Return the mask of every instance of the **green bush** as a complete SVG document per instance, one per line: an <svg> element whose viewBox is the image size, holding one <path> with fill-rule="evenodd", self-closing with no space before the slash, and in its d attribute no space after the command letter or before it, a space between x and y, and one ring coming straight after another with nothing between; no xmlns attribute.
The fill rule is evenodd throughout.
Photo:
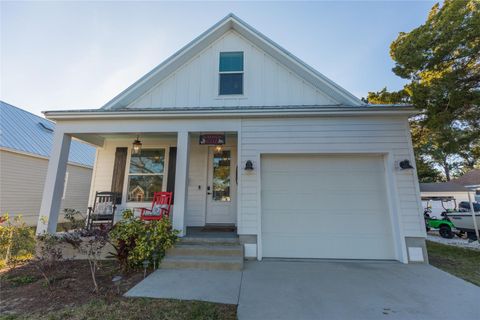
<svg viewBox="0 0 480 320"><path fill-rule="evenodd" d="M60 230L67 232L67 231L83 229L85 227L86 219L81 212L75 209L71 208L65 208L64 211L64 219L67 221L58 226L62 229Z"/></svg>
<svg viewBox="0 0 480 320"><path fill-rule="evenodd" d="M35 236L34 229L26 225L21 216L16 216L12 221L8 214L5 214L0 217L0 266L5 265L14 266L18 263L32 258L35 251Z"/></svg>
<svg viewBox="0 0 480 320"><path fill-rule="evenodd" d="M124 271L139 268L143 266L144 261L148 261L150 265L157 264L164 257L166 250L172 246L177 239L178 231L172 229L171 221L167 218L155 221L143 221L133 215L132 210L125 210L123 213L123 219L117 223L109 233L111 243L116 251L115 257L116 257Z"/></svg>

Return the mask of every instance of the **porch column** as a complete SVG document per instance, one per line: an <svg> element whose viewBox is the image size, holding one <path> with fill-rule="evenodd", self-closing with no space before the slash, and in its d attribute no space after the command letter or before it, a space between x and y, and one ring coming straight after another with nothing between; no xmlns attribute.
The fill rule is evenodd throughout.
<svg viewBox="0 0 480 320"><path fill-rule="evenodd" d="M189 133L186 131L182 131L177 133L177 147L176 168L175 179L174 198L175 200L173 214L173 228L180 231L179 236L184 236L186 232L185 227L185 215L187 200L188 174L189 156Z"/></svg>
<svg viewBox="0 0 480 320"><path fill-rule="evenodd" d="M45 232L50 233L55 233L56 231L64 186L64 182L68 159L71 140L71 136L64 133L55 131L44 187L36 233L41 234Z"/></svg>

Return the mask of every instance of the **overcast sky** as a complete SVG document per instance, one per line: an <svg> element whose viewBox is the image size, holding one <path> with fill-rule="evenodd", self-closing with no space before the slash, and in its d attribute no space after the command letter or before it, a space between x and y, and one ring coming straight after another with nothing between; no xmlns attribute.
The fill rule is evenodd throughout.
<svg viewBox="0 0 480 320"><path fill-rule="evenodd" d="M393 63L389 55L389 45L401 31L407 32L423 23L434 2L355 1L351 2L127 2L1 2L0 75L0 99L40 115L43 110L66 109L98 108L230 12L235 14L298 57L357 96L364 97L368 91L379 90L385 86L391 89L399 89L406 82L393 74L391 70Z"/></svg>

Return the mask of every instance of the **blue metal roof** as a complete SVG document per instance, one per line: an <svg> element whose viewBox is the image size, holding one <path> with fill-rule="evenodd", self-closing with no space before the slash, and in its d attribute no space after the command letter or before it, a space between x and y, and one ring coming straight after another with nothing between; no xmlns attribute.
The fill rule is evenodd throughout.
<svg viewBox="0 0 480 320"><path fill-rule="evenodd" d="M55 123L14 106L0 100L0 147L16 150L45 157L49 157L53 139L53 132L55 128ZM73 140L71 144L69 156L69 162L92 167L95 159L95 148L91 146L81 142Z"/></svg>

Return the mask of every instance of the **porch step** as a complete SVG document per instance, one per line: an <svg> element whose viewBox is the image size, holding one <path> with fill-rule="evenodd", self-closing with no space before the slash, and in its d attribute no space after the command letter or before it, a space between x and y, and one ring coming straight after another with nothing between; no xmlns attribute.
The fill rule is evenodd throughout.
<svg viewBox="0 0 480 320"><path fill-rule="evenodd" d="M239 241L238 237L220 237L216 236L210 237L203 237L188 236L179 239L178 243L168 250L165 257L162 261L160 267L167 269L203 269L210 270L214 269L219 270L242 270L244 257L243 248Z"/></svg>
<svg viewBox="0 0 480 320"><path fill-rule="evenodd" d="M183 237L179 239L179 243L182 244L189 244L196 245L200 244L215 245L239 245L239 241L238 237L198 237L186 236L188 237Z"/></svg>
<svg viewBox="0 0 480 320"><path fill-rule="evenodd" d="M167 255L162 261L160 267L164 269L194 269L217 270L243 270L243 256L201 256L197 255L193 256L173 256Z"/></svg>
<svg viewBox="0 0 480 320"><path fill-rule="evenodd" d="M231 244L227 245L219 244L189 244L179 243L172 248L168 250L167 255L170 256L232 256L243 257L243 248L241 245Z"/></svg>

